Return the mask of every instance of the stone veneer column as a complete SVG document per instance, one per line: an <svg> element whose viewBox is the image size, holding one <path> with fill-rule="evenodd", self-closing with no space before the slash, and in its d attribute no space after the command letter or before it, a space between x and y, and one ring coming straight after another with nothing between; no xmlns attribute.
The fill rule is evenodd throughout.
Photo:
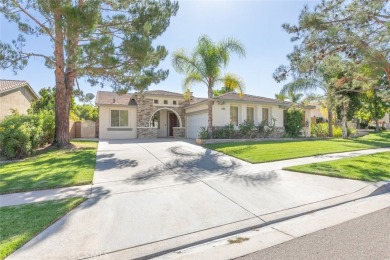
<svg viewBox="0 0 390 260"><path fill-rule="evenodd" d="M153 106L153 99L142 98L139 96L136 101L137 101L137 134L138 138L157 138L157 132L158 132L157 128L150 127L150 120L152 116L157 110L161 109L174 110L179 116L182 124L176 132L176 137L174 129L174 137L181 138L185 138L185 113L183 107L186 103L186 101L179 101L179 106Z"/></svg>
<svg viewBox="0 0 390 260"><path fill-rule="evenodd" d="M185 138L185 132L186 128L184 127L173 127L173 137L176 138Z"/></svg>

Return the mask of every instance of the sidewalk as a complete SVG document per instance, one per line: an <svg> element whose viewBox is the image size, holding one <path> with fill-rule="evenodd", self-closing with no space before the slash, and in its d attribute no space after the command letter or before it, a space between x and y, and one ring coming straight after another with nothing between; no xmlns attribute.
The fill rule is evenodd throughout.
<svg viewBox="0 0 390 260"><path fill-rule="evenodd" d="M308 234L327 228L331 227L355 218L386 208L390 207L390 193L357 200L352 202L316 212L281 222L273 224L257 229L192 247L167 254L159 257L163 259L230 259L246 255L260 250L265 249Z"/></svg>
<svg viewBox="0 0 390 260"><path fill-rule="evenodd" d="M74 186L54 189L33 191L0 195L0 207L18 205L28 203L32 203L45 201L52 200L56 200L74 197L89 197L91 193L92 185L84 185L80 186Z"/></svg>

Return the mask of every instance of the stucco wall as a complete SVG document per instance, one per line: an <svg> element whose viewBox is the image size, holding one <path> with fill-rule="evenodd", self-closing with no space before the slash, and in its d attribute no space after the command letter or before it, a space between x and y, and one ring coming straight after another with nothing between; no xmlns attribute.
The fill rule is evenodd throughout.
<svg viewBox="0 0 390 260"><path fill-rule="evenodd" d="M99 106L99 138L104 139L128 139L137 138L137 110L136 106ZM128 120L129 124L128 127L111 127L111 110L128 110Z"/></svg>
<svg viewBox="0 0 390 260"><path fill-rule="evenodd" d="M16 109L19 113L23 114L27 114L27 110L30 108L31 104L35 99L35 98L31 93L26 87L22 87L14 90L8 91L4 93L0 93L0 120L9 115L12 114L12 109Z"/></svg>
<svg viewBox="0 0 390 260"><path fill-rule="evenodd" d="M275 124L278 127L283 127L283 109L278 106L264 105L255 104L249 103L242 103L226 102L218 104L216 101L213 106L213 126L224 126L230 123L230 106L238 106L238 124L242 123L247 117L247 107L254 107L254 123L257 124L262 122L262 108L269 108L269 116L270 120L273 116L276 120ZM194 112L207 109L207 105L201 105L187 109L186 108L186 113L194 113Z"/></svg>

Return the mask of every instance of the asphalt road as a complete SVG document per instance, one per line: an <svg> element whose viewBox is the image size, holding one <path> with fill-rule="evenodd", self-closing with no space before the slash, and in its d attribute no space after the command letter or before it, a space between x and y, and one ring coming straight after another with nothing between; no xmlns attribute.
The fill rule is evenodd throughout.
<svg viewBox="0 0 390 260"><path fill-rule="evenodd" d="M377 260L382 259L390 259L390 207L340 224L278 245L248 255L237 259L247 260L258 259L297 259L301 260L310 259L355 259L373 259Z"/></svg>

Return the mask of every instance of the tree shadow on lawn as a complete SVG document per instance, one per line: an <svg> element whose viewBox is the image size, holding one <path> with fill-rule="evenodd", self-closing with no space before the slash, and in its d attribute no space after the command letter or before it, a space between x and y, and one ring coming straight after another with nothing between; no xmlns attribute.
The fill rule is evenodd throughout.
<svg viewBox="0 0 390 260"><path fill-rule="evenodd" d="M25 190L29 190L46 189L91 183L95 166L95 148L86 148L71 152L66 152L59 154L52 154L54 151L36 158L30 158L22 162L0 165L1 177L0 193L8 193L17 192Z"/></svg>

